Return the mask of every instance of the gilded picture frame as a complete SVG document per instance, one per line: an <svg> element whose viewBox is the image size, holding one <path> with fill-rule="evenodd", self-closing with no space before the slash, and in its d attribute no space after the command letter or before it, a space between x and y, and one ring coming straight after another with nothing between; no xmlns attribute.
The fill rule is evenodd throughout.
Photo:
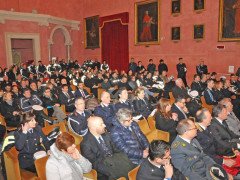
<svg viewBox="0 0 240 180"><path fill-rule="evenodd" d="M85 48L87 49L91 49L100 48L100 41L99 24L99 15L95 16L84 18L84 40Z"/></svg>
<svg viewBox="0 0 240 180"><path fill-rule="evenodd" d="M194 4L193 8L195 12L200 12L204 10L205 10L205 5L206 7L205 0L192 0L194 1L193 6Z"/></svg>
<svg viewBox="0 0 240 180"><path fill-rule="evenodd" d="M171 40L174 41L180 41L181 39L181 27L179 26L174 26L176 27L171 27Z"/></svg>
<svg viewBox="0 0 240 180"><path fill-rule="evenodd" d="M182 4L180 3L182 3L181 0L172 0L171 3L171 14L174 16L179 16L177 15L181 14L181 12Z"/></svg>
<svg viewBox="0 0 240 180"><path fill-rule="evenodd" d="M160 0L148 0L146 1L136 2L135 5L135 45L153 45L160 44Z"/></svg>
<svg viewBox="0 0 240 180"><path fill-rule="evenodd" d="M218 38L220 42L225 41L234 42L240 41L240 0L220 0L220 5L219 12L220 10L219 23L219 38Z"/></svg>
<svg viewBox="0 0 240 180"><path fill-rule="evenodd" d="M193 39L196 40L203 40L205 37L205 28L204 24L197 24L193 26Z"/></svg>

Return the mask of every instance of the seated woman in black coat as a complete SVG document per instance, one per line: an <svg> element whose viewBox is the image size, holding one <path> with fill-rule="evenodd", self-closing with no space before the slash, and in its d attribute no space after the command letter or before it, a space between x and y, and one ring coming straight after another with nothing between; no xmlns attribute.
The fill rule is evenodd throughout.
<svg viewBox="0 0 240 180"><path fill-rule="evenodd" d="M223 89L223 83L221 81L217 81L216 83L215 81L215 89L213 93L214 97L218 103L220 101L224 98Z"/></svg>
<svg viewBox="0 0 240 180"><path fill-rule="evenodd" d="M47 152L49 154L50 145L48 140L47 138L42 131L41 127L38 125L36 123L34 114L30 112L26 112L28 113L24 114L21 120L19 128L14 134L15 140L15 144L16 148L19 152L18 157L20 168L33 172L37 172L36 171L34 163L34 155L36 152L43 151Z"/></svg>
<svg viewBox="0 0 240 180"><path fill-rule="evenodd" d="M171 107L170 100L165 98L161 98L163 99L160 99L157 105L157 111L155 115L156 127L157 129L169 132L170 136L170 140L169 143L171 144L175 138L177 134L176 129L177 124L178 116L176 113L172 113L171 111Z"/></svg>
<svg viewBox="0 0 240 180"><path fill-rule="evenodd" d="M17 127L20 121L19 107L18 106L16 102L17 101L13 101L11 92L8 92L3 95L3 101L1 105L1 113L5 118L6 125L9 127Z"/></svg>
<svg viewBox="0 0 240 180"><path fill-rule="evenodd" d="M143 88L138 87L135 92L135 100L133 102L135 113L137 115L141 115L147 119L153 109L153 108L150 103L149 103L147 98L145 98L145 93Z"/></svg>

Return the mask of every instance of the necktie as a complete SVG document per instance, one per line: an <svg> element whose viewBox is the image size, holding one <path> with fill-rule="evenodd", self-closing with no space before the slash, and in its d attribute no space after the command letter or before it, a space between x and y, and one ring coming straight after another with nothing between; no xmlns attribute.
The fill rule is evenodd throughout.
<svg viewBox="0 0 240 180"><path fill-rule="evenodd" d="M131 130L131 131L133 135L137 141L139 145L139 147L143 152L144 149L137 135L133 129L132 127Z"/></svg>
<svg viewBox="0 0 240 180"><path fill-rule="evenodd" d="M68 97L66 98L70 98L69 94L67 93L64 94Z"/></svg>
<svg viewBox="0 0 240 180"><path fill-rule="evenodd" d="M81 92L84 99L85 97L85 95L83 90L81 90Z"/></svg>
<svg viewBox="0 0 240 180"><path fill-rule="evenodd" d="M105 152L105 156L107 157L111 157L112 155L111 151L109 149L106 145L104 141L101 137L99 137L99 141L101 146Z"/></svg>
<svg viewBox="0 0 240 180"><path fill-rule="evenodd" d="M27 131L31 134L33 133L33 129L29 129L31 130Z"/></svg>
<svg viewBox="0 0 240 180"><path fill-rule="evenodd" d="M215 102L215 99L214 101L213 96L210 90L208 89L207 91L212 101Z"/></svg>
<svg viewBox="0 0 240 180"><path fill-rule="evenodd" d="M81 116L85 117L85 113L84 112L80 114L83 115Z"/></svg>

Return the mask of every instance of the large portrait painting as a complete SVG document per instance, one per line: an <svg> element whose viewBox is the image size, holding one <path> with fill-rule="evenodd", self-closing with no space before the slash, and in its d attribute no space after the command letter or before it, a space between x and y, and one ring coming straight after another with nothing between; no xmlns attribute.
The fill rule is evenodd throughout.
<svg viewBox="0 0 240 180"><path fill-rule="evenodd" d="M181 11L181 0L172 0L171 9L171 13L174 14L179 14Z"/></svg>
<svg viewBox="0 0 240 180"><path fill-rule="evenodd" d="M135 45L146 45L159 44L160 42L160 0L147 0L149 1L136 2L135 5Z"/></svg>
<svg viewBox="0 0 240 180"><path fill-rule="evenodd" d="M94 16L92 17L84 18L84 25L85 41L85 48L88 49L92 49L101 47L99 45L99 16Z"/></svg>
<svg viewBox="0 0 240 180"><path fill-rule="evenodd" d="M194 25L194 39L196 40L200 40L204 39L204 25Z"/></svg>
<svg viewBox="0 0 240 180"><path fill-rule="evenodd" d="M219 41L240 41L240 0L220 0L220 11L219 30Z"/></svg>

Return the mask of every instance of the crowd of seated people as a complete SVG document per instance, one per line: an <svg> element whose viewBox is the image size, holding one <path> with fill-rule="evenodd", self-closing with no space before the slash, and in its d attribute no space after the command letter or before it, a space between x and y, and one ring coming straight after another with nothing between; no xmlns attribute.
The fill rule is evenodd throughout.
<svg viewBox="0 0 240 180"><path fill-rule="evenodd" d="M167 66L162 59L157 69L153 61L149 60L148 68L143 66L140 60L137 65L132 58L127 73L123 71L111 70L106 61L102 64L88 60L81 65L76 61L71 60L68 64L63 60L59 62L49 63L46 67L40 60L37 67L34 62L29 65L23 64L19 67L15 65L8 69L0 70L1 86L0 92L1 100L0 110L7 127L19 127L15 133L16 148L20 153L19 158L20 168L35 172L32 156L36 152L32 137L39 137L46 148L43 150L51 153L48 163L47 178L56 177L56 173L62 177L66 175L58 170L62 167L61 161L65 163L73 179L81 178L83 173L91 171L91 167L97 171L99 179L116 179L122 177L127 177L127 173L137 166L149 166L145 168L140 167L138 177L143 179L145 171L149 171L157 167L165 166L165 170L161 170L157 175L164 178L181 179L206 179L207 164L219 164L223 166L230 178L238 176L238 163L240 144L237 140L240 133L240 125L239 121L240 115L240 98L238 90L240 90L240 78L232 74L230 79L222 78L218 81L215 73L209 74L202 62L197 68L197 73L193 78L191 89L197 91L200 98L202 95L208 105L214 105L212 123L209 111L205 109L201 110L201 100L193 98L189 93L184 72L182 77L175 80L167 76L168 70ZM51 124L63 122L65 118L73 134L84 137L81 143L81 149L82 157L77 151L71 136L65 134L58 138L55 144L50 147L41 130L45 120ZM157 129L170 133L170 139L168 144L160 141L149 142L139 127L138 122L142 120L148 120L149 116L154 116ZM85 102L90 98L100 98L101 102L93 111L86 109ZM202 139L201 132L211 127L212 134L208 138L212 141L207 144ZM181 60L177 70L186 71L186 65ZM169 91L175 99L172 105L169 99ZM40 109L34 107L47 108L47 115ZM193 115L196 119L196 124L188 118ZM99 88L105 89L100 96L98 92ZM25 157L29 158L27 164L23 163ZM65 105L65 113L60 106ZM50 116L56 117L56 123ZM206 117L209 122L204 124ZM89 93L85 87L90 88ZM23 113L25 118L20 118ZM27 139L29 143L23 143ZM30 149L24 146L31 146ZM66 113L71 113L68 117Z"/></svg>

